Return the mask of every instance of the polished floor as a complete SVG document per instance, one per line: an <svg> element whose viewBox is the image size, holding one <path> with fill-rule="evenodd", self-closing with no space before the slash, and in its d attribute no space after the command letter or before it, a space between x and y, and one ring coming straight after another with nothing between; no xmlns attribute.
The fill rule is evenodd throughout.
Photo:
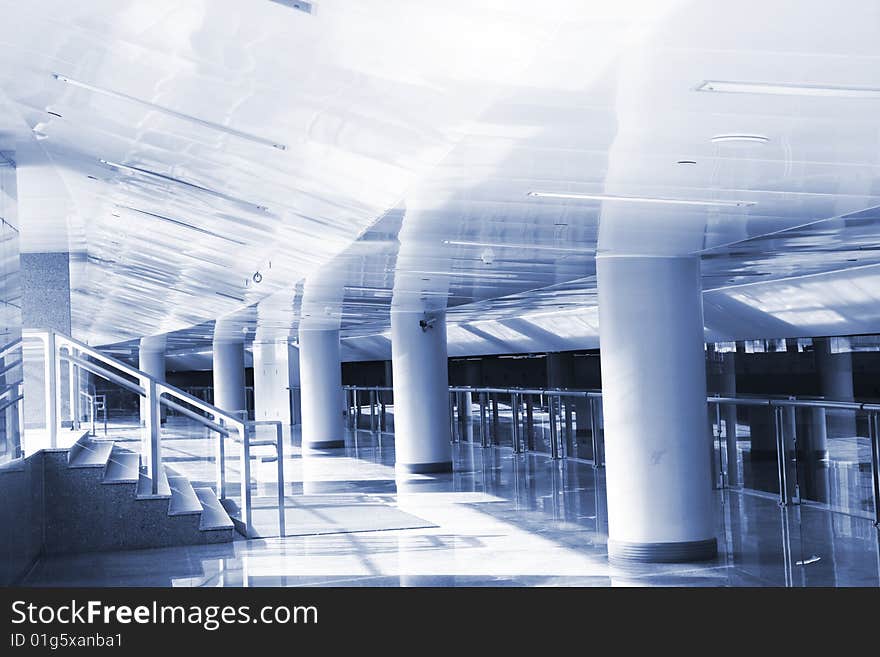
<svg viewBox="0 0 880 657"><path fill-rule="evenodd" d="M880 586L880 551L877 532L869 519L805 505L781 509L772 497L728 490L715 492L720 555L713 563L657 565L626 569L608 565L604 471L578 459L551 461L546 454L516 455L508 448L459 443L454 446L455 473L412 477L405 481L395 479L393 435L366 431L348 432L346 448L303 455L295 432L286 435L284 466L286 502L300 520L292 523L288 514L287 536L277 536L276 480L277 462L255 458L255 506L262 507L261 530L266 538L235 541L231 544L77 555L41 560L24 583L34 586ZM173 417L163 436L166 463L194 479L212 481L211 437ZM113 436L135 438L136 430L119 427L110 430Z"/></svg>

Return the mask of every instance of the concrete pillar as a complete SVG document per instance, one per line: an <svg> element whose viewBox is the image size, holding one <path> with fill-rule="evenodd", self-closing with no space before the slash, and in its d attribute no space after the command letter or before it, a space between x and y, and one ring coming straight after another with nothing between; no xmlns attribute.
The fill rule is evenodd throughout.
<svg viewBox="0 0 880 657"><path fill-rule="evenodd" d="M68 252L45 252L41 253L20 253L21 301L22 328L49 329L71 335L70 260ZM51 409L46 404L49 393L44 371L44 357L41 349L28 348L23 351L24 424L27 429L43 427L50 429L46 426ZM62 372L60 397L61 403L60 414L54 421L56 427L64 418L69 417L69 390L65 367Z"/></svg>
<svg viewBox="0 0 880 657"><path fill-rule="evenodd" d="M140 340L138 356L138 368L160 381L166 381L166 345L167 341L165 335L145 336ZM147 407L145 398L140 398L140 421L142 425L145 423ZM164 407L160 407L162 420L166 417L167 411Z"/></svg>
<svg viewBox="0 0 880 657"><path fill-rule="evenodd" d="M296 424L298 420L299 392L299 351L285 340L255 342L253 346L254 368L254 407L256 420L276 420L286 424Z"/></svg>
<svg viewBox="0 0 880 657"><path fill-rule="evenodd" d="M246 411L246 403L244 353L244 340L218 336L215 331L213 346L213 367L214 405L223 410L232 413Z"/></svg>
<svg viewBox="0 0 880 657"><path fill-rule="evenodd" d="M848 349L839 353L831 353L831 338L814 338L813 342L815 365L819 376L820 394L827 399L838 401L850 401L854 400L852 355L847 344L841 345ZM853 437L857 435L855 413L843 411L827 411L827 428L829 437ZM838 338L842 343L845 339Z"/></svg>
<svg viewBox="0 0 880 657"><path fill-rule="evenodd" d="M448 372L445 312L423 313L399 311L391 311L393 377L395 405L395 437L396 467L399 472L410 473L451 472L452 466L448 387Z"/></svg>
<svg viewBox="0 0 880 657"><path fill-rule="evenodd" d="M609 539L608 554L613 561L654 562L685 562L714 558L717 553L711 479L710 440L707 431L706 372L699 258L692 257L598 256L597 261L604 410Z"/></svg>
<svg viewBox="0 0 880 657"><path fill-rule="evenodd" d="M342 407L340 403L342 392L339 331L335 329L327 330L311 330L301 328L299 332L299 355L302 414L302 444L304 449L338 448L344 446L344 431Z"/></svg>

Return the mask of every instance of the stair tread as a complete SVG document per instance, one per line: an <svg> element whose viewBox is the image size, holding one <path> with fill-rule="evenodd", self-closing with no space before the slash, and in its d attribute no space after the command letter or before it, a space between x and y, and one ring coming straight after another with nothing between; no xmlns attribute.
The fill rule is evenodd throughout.
<svg viewBox="0 0 880 657"><path fill-rule="evenodd" d="M105 467L111 454L112 450L114 446L112 442L102 442L87 440L89 441L78 441L76 450L72 448L69 452L69 457L68 466L72 468Z"/></svg>
<svg viewBox="0 0 880 657"><path fill-rule="evenodd" d="M169 516L202 514L203 510L199 498L189 480L185 477L179 476L169 476L168 481L170 485L171 497L169 508Z"/></svg>
<svg viewBox="0 0 880 657"><path fill-rule="evenodd" d="M138 483L140 478L139 467L140 459L137 453L124 449L114 445L107 463L102 484L107 484L130 483Z"/></svg>
<svg viewBox="0 0 880 657"><path fill-rule="evenodd" d="M212 489L207 487L203 488L193 488L203 509L201 516L200 526L200 530L226 529L233 529L233 522L231 520Z"/></svg>
<svg viewBox="0 0 880 657"><path fill-rule="evenodd" d="M151 487L152 481L150 477L145 474L141 473L138 481L137 498L142 499L171 498L172 492L169 482L169 478L164 471L159 481L158 494L153 494Z"/></svg>
<svg viewBox="0 0 880 657"><path fill-rule="evenodd" d="M249 446L259 446L270 445L275 446L278 442L274 439L260 439L258 440L253 440L249 441Z"/></svg>

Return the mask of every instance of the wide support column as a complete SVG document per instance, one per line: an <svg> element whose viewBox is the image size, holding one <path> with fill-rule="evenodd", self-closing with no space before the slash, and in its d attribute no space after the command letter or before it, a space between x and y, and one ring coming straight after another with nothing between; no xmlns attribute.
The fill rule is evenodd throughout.
<svg viewBox="0 0 880 657"><path fill-rule="evenodd" d="M223 410L232 413L236 413L247 410L246 398L245 359L244 355L245 349L244 340L235 340L227 338L218 339L216 335L213 344L213 367L214 405Z"/></svg>
<svg viewBox="0 0 880 657"><path fill-rule="evenodd" d="M302 434L302 447L312 449L336 448L344 446L344 431L341 401L342 391L339 330L310 330L301 328L299 332L299 355L301 398Z"/></svg>
<svg viewBox="0 0 880 657"><path fill-rule="evenodd" d="M608 553L611 560L621 562L687 562L714 558L717 553L713 505L709 438L707 430L706 373L699 259L692 257L608 256L597 257L609 532Z"/></svg>
<svg viewBox="0 0 880 657"><path fill-rule="evenodd" d="M832 350L832 338L813 338L815 365L819 376L820 394L827 399L838 401L853 401L854 395L852 353L848 349L846 339L836 338L845 349L836 354ZM829 438L836 438L840 437L851 438L857 435L855 414L849 411L828 411L827 416L827 429Z"/></svg>
<svg viewBox="0 0 880 657"><path fill-rule="evenodd" d="M253 347L254 369L254 394L255 420L281 421L284 425L297 424L299 374L298 351L284 340L254 342Z"/></svg>
<svg viewBox="0 0 880 657"><path fill-rule="evenodd" d="M426 313L392 311L391 318L395 429L396 470L401 473L435 473L452 471L452 454L450 428L446 318L444 312Z"/></svg>
<svg viewBox="0 0 880 657"><path fill-rule="evenodd" d="M166 335L141 337L138 355L139 360L138 369L145 372L157 380L164 382L166 378ZM146 424L148 407L146 398L140 398L140 414L141 424ZM161 406L163 420L166 413L165 408Z"/></svg>

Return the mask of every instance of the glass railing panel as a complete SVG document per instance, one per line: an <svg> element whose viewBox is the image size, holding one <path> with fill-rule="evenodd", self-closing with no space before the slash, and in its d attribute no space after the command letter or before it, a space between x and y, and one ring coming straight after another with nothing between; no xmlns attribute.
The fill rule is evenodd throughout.
<svg viewBox="0 0 880 657"><path fill-rule="evenodd" d="M874 518L871 442L868 432L867 415L861 412L847 409L815 408L798 409L798 480L800 499L805 502L813 502L826 506L831 510L870 518Z"/></svg>
<svg viewBox="0 0 880 657"><path fill-rule="evenodd" d="M778 496L780 491L779 482L779 471L776 430L775 426L774 411L768 404L757 406L744 406L745 423L738 427L737 449L741 468L739 475L743 487L757 491L764 492Z"/></svg>

